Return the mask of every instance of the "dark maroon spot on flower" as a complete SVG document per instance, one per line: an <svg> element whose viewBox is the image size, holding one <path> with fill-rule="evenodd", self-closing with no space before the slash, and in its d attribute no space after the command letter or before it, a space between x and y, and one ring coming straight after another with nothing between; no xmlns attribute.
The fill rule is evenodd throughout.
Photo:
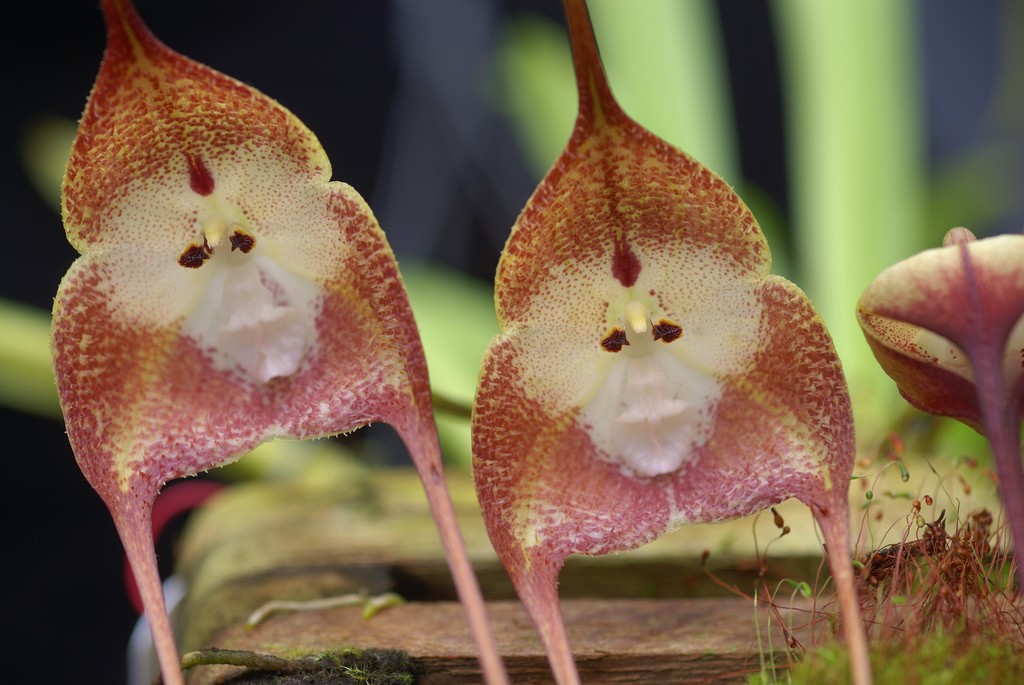
<svg viewBox="0 0 1024 685"><path fill-rule="evenodd" d="M208 196L214 191L214 180L201 157L186 152L185 155L188 165L190 187L193 191L202 196Z"/></svg>
<svg viewBox="0 0 1024 685"><path fill-rule="evenodd" d="M625 239L617 239L615 245L612 267L612 274L624 287L631 287L636 283L641 269L640 261L636 255L625 241Z"/></svg>
<svg viewBox="0 0 1024 685"><path fill-rule="evenodd" d="M670 343L679 338L682 334L682 328L678 325L663 319L653 326L653 334L654 340L660 340L666 343Z"/></svg>
<svg viewBox="0 0 1024 685"><path fill-rule="evenodd" d="M202 245L193 244L186 248L179 257L178 262L181 266L188 268L198 268L202 266L204 262L212 256L212 249L204 238Z"/></svg>
<svg viewBox="0 0 1024 685"><path fill-rule="evenodd" d="M192 244L179 256L178 263L182 266L188 268L198 268L202 266L205 261L210 258L210 252L203 246Z"/></svg>
<svg viewBox="0 0 1024 685"><path fill-rule="evenodd" d="M601 346L606 350L612 352L618 352L626 345L630 345L626 337L625 331L620 328L614 328L601 342Z"/></svg>
<svg viewBox="0 0 1024 685"><path fill-rule="evenodd" d="M255 238L252 236L240 230L235 230L229 238L231 245L231 250L233 251L237 249L246 254L252 250L255 244Z"/></svg>

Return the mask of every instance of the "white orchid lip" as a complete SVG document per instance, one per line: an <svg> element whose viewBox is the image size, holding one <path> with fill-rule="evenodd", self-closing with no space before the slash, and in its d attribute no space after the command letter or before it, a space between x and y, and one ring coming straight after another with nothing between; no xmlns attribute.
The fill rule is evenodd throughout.
<svg viewBox="0 0 1024 685"><path fill-rule="evenodd" d="M290 275L270 258L260 253L255 232L242 222L224 215L237 215L236 211L223 212L224 203L216 203L217 207L200 221L201 238L190 243L178 256L178 264L187 269L201 271L203 278L196 278L196 286L200 291L195 308L184 321L183 330L210 352L216 366L223 370L234 371L253 381L264 384L276 378L287 377L298 372L314 342L316 287L307 280Z"/></svg>
<svg viewBox="0 0 1024 685"><path fill-rule="evenodd" d="M722 393L722 387L712 374L687 360L684 344L670 345L684 338L682 326L663 316L655 323L648 308L634 299L625 306L621 320L623 325L613 327L601 341L601 348L616 355L581 412L596 444L607 458L620 464L627 473L642 477L653 477L673 472L681 467L707 439L713 419L713 408Z"/></svg>

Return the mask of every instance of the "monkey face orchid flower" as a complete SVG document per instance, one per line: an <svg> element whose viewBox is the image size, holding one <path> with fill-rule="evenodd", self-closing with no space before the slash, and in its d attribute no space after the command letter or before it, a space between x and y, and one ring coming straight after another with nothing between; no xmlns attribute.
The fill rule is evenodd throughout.
<svg viewBox="0 0 1024 685"><path fill-rule="evenodd" d="M558 606L557 575L570 554L599 554L635 548L680 525L739 517L795 496L810 506L822 529L860 665L859 683L869 678L852 582L847 492L854 454L851 407L843 373L824 325L804 294L793 283L769 274L771 252L753 216L728 185L703 166L631 121L617 105L605 80L583 0L566 1L580 99L578 119L571 140L518 218L498 266L495 298L501 331L485 355L474 413L473 436L475 482L491 540L541 634L559 684L579 682Z"/></svg>
<svg viewBox="0 0 1024 685"><path fill-rule="evenodd" d="M404 439L419 470L490 682L506 682L464 549L443 479L423 350L393 254L367 205L350 186L330 181L331 165L315 136L287 110L253 89L169 50L149 32L128 0L103 0L109 43L69 159L63 191L63 218L69 240L81 254L61 283L52 315L55 371L69 438L82 471L110 509L140 587L166 683L181 685L182 677L160 587L149 522L154 501L164 482L227 463L273 436L301 438L339 434L377 420L392 424Z"/></svg>
<svg viewBox="0 0 1024 685"><path fill-rule="evenodd" d="M1024 235L1004 235L978 240L966 228L949 231L942 247L925 251L885 270L867 287L858 304L858 319L875 357L909 403L925 412L956 418L986 435L991 445L1000 482L1000 490L1016 551L1024 550L1024 487L1020 435L1024 414ZM1024 566L1018 563L1018 578L1024 588Z"/></svg>

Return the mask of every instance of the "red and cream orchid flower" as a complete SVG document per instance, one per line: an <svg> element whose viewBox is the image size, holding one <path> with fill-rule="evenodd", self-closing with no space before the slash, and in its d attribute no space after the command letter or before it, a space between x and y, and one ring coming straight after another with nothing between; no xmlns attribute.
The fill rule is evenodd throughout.
<svg viewBox="0 0 1024 685"><path fill-rule="evenodd" d="M947 233L943 247L926 250L886 269L867 287L858 304L858 319L873 353L887 374L895 381L902 395L916 408L932 414L955 418L983 433L990 442L1000 482L1000 492L1016 550L1024 550L1024 470L1021 451L1021 426L1024 421L1024 235L1003 235L977 240L969 230L960 227ZM1019 584L1024 588L1024 565L1017 563Z"/></svg>
<svg viewBox="0 0 1024 685"><path fill-rule="evenodd" d="M157 572L150 522L153 503L164 482L227 463L272 437L303 438L339 434L378 420L393 425L405 441L422 478L490 682L506 682L475 579L465 553L443 477L423 351L394 256L368 206L350 186L330 181L331 165L315 136L287 110L257 91L168 49L147 30L129 0L102 0L108 35L107 49L69 158L63 192L63 218L69 240L81 254L61 282L52 315L55 372L69 439L84 474L109 507L140 586L166 683L180 685L183 681Z"/></svg>
<svg viewBox="0 0 1024 685"><path fill-rule="evenodd" d="M496 278L496 310L502 330L485 355L473 419L474 473L486 524L494 546L539 631L559 684L580 682L559 610L557 577L570 554L600 554L637 547L680 525L739 517L795 496L810 506L823 532L854 655L857 683L870 682L865 643L853 586L849 533L848 486L854 455L853 421L845 380L826 328L805 295L793 284L770 273L770 251L754 217L731 188L711 171L630 120L614 100L601 65L584 0L565 1L579 91L579 113L571 139L518 218L503 252Z"/></svg>

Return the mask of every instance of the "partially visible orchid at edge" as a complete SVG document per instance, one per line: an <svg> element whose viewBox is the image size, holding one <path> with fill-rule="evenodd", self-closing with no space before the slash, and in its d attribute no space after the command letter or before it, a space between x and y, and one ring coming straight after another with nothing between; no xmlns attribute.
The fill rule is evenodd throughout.
<svg viewBox="0 0 1024 685"><path fill-rule="evenodd" d="M924 412L954 418L982 433L990 442L998 476L1000 493L1015 550L1024 550L1024 472L1021 449L1021 429L1024 418L1024 235L1010 234L978 239L966 228L955 228L948 232L941 247L927 250L885 269L864 291L858 304L857 317L875 357L909 403ZM1018 583L1024 588L1024 565L1017 563Z"/></svg>

